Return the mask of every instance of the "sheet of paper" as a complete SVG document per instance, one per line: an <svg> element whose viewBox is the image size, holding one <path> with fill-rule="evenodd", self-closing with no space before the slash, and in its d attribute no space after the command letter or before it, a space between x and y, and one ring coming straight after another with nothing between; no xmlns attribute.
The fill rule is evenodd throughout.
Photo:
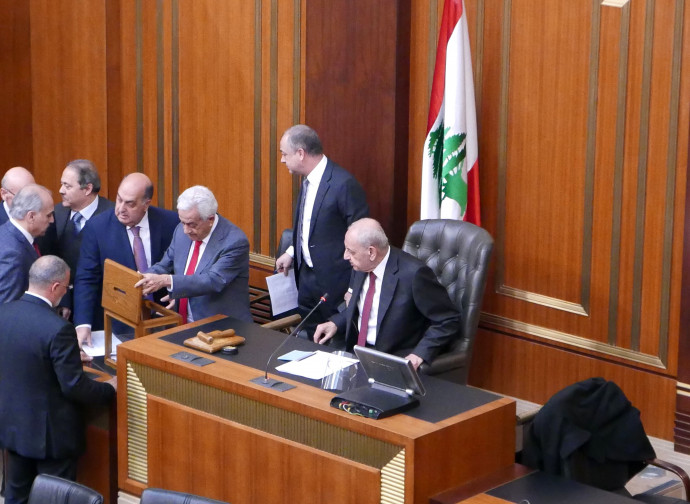
<svg viewBox="0 0 690 504"><path fill-rule="evenodd" d="M279 357L278 356L278 360L285 361L289 361L300 360L310 356L315 352L308 351L293 350Z"/></svg>
<svg viewBox="0 0 690 504"><path fill-rule="evenodd" d="M105 352L105 344L104 331L102 330L100 331L92 331L92 347L85 345L82 347L86 354L93 357L104 356ZM111 340L112 346L112 356L116 356L116 351L117 345L119 345L121 341L117 337L116 335L113 335Z"/></svg>
<svg viewBox="0 0 690 504"><path fill-rule="evenodd" d="M266 278L268 288L271 301L272 311L274 316L298 307L297 298L297 289L294 274L294 270L290 269L287 276L282 273L278 273Z"/></svg>
<svg viewBox="0 0 690 504"><path fill-rule="evenodd" d="M358 359L334 355L330 353L319 350L309 357L299 360L294 360L277 367L276 370L282 372L310 379L318 380L329 374L347 367L358 362Z"/></svg>

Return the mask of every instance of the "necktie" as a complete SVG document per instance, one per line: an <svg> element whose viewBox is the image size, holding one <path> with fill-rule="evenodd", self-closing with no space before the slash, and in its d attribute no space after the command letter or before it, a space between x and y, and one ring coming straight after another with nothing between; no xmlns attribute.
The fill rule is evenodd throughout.
<svg viewBox="0 0 690 504"><path fill-rule="evenodd" d="M79 212L75 212L75 213L72 218L72 222L74 229L74 234L77 235L79 234L82 228L82 223L83 217Z"/></svg>
<svg viewBox="0 0 690 504"><path fill-rule="evenodd" d="M362 313L362 317L359 334L358 333L357 345L362 346L366 346L366 341L368 329L370 314L373 303L373 299L375 291L375 283L376 277L372 270L369 274L369 284L365 298Z"/></svg>
<svg viewBox="0 0 690 504"><path fill-rule="evenodd" d="M184 275L190 275L194 274L197 264L201 245L202 241L195 241L194 249L190 260ZM188 312L188 298L180 298L178 307L179 309L178 311L182 318L182 323L185 324L189 321L187 320Z"/></svg>
<svg viewBox="0 0 690 504"><path fill-rule="evenodd" d="M296 247L295 253L296 263L296 270L300 267L302 260L302 238L304 214L304 210L309 182L306 176L303 181L298 214Z"/></svg>
<svg viewBox="0 0 690 504"><path fill-rule="evenodd" d="M145 273L148 269L148 264L146 258L143 242L140 236L140 226L136 226L131 228L132 233L134 237L133 242L133 251L135 262L137 269L140 273Z"/></svg>
<svg viewBox="0 0 690 504"><path fill-rule="evenodd" d="M39 258L40 256L41 258L41 254L37 243L34 240L33 245L33 247L35 250Z"/></svg>

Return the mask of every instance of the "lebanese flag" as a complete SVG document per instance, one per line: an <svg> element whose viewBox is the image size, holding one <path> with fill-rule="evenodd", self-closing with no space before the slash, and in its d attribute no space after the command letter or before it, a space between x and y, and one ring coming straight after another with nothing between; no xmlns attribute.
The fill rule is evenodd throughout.
<svg viewBox="0 0 690 504"><path fill-rule="evenodd" d="M467 18L463 0L445 0L437 52L431 96L426 140L424 146L422 176L421 219L443 218L463 220L480 225L480 208L478 178L478 149L475 100Z"/></svg>

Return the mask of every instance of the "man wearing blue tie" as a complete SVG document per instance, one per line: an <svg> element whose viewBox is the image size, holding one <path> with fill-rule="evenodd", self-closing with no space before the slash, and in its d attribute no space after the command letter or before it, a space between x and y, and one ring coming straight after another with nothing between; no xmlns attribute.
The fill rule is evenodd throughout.
<svg viewBox="0 0 690 504"><path fill-rule="evenodd" d="M179 312L185 323L218 314L223 314L247 321L252 321L249 305L248 281L249 277L249 242L244 232L234 224L217 213L218 204L212 192L204 186L193 186L184 191L178 198L177 206L180 222L175 231L171 244L161 260L150 269L136 285L143 287L143 293L147 294L163 288L168 290L169 309L177 302Z"/></svg>

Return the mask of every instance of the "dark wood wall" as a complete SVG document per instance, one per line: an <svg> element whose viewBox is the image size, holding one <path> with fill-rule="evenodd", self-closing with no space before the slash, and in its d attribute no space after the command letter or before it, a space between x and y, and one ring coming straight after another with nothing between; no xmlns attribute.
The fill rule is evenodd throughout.
<svg viewBox="0 0 690 504"><path fill-rule="evenodd" d="M474 65L479 133L482 221L497 241L470 383L540 403L572 381L598 374L617 381L641 411L649 433L671 439L677 399L687 396L690 353L681 345L685 328L680 322L690 94L689 50L690 10L684 0L571 0L466 0ZM279 162L278 142L284 129L304 121L321 133L327 155L354 173L364 185L372 210L398 245L407 226L418 217L422 151L442 0L109 0L99 2L0 0L0 168L23 164L33 170L39 181L57 191L60 172L69 158L93 158L104 178L104 193L112 197L122 175L139 169L157 183L156 202L171 209L178 192L193 184L207 184L218 196L222 213L245 230L252 244L252 284L259 285L270 270L280 231L289 226L298 185Z"/></svg>

